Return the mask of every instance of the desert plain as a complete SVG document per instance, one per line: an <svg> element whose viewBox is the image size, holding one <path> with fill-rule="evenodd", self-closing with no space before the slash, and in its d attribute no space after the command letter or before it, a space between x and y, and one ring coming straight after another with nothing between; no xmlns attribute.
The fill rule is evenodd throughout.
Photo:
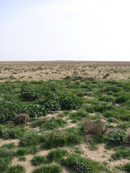
<svg viewBox="0 0 130 173"><path fill-rule="evenodd" d="M0 62L0 85L7 82L22 81L37 81L44 80L42 81L55 80L59 80L68 79L73 76L77 77L81 79L91 80L110 81L130 81L130 62L98 62L76 61L37 61L33 62L33 61L24 62ZM97 148L93 149L90 146L89 141L84 144L75 145L75 147L62 147L70 153L72 153L76 150L81 149L81 157L89 158L102 164L106 163L108 169L113 173L126 173L125 170L116 169L116 167L120 167L126 163L130 163L130 159L123 158L119 160L112 160L111 155L116 151L112 150L105 150L105 143L98 144ZM31 164L31 160L33 159L34 155L29 154L25 156L25 161L19 161L17 157L14 157L10 165L13 166L18 164L24 167L26 173L32 173L35 168L35 166ZM19 143L19 139L9 139L7 140L0 138L0 148L5 144L14 143L16 147L15 150L16 150ZM68 122L67 127L60 127L59 130L64 130L62 129L77 127L77 124L72 122L68 117L69 115L62 118ZM54 113L50 113L45 116L49 118L55 117L54 118L60 117L58 116L63 113L63 109ZM35 155L42 156L46 156L50 151L50 149L46 150L40 151ZM72 169L62 166L62 173L68 173L72 172ZM116 126L118 125L114 122L109 123L110 126ZM106 119L101 115L101 121L106 122ZM95 98L89 96L83 96L91 100ZM24 126L28 130L32 130L32 127L28 126ZM77 110L70 110L70 113L75 113ZM90 113L90 116L95 116L95 113ZM40 132L39 126L35 130ZM128 134L130 131L130 126L127 130ZM118 103L117 106L121 106Z"/></svg>

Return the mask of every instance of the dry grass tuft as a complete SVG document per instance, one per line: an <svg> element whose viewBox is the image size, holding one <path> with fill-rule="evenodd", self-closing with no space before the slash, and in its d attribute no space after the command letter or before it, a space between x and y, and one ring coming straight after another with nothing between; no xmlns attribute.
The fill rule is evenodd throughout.
<svg viewBox="0 0 130 173"><path fill-rule="evenodd" d="M130 143L130 133L128 133L127 138L127 142Z"/></svg>
<svg viewBox="0 0 130 173"><path fill-rule="evenodd" d="M15 125L20 124L22 124L27 125L27 121L30 119L28 114L22 113L21 114L15 115L14 120Z"/></svg>
<svg viewBox="0 0 130 173"><path fill-rule="evenodd" d="M83 127L86 133L91 134L95 134L102 135L106 134L107 130L108 130L108 126L106 125L105 127L103 124L100 120L97 122L93 121L89 119L88 120L84 122Z"/></svg>

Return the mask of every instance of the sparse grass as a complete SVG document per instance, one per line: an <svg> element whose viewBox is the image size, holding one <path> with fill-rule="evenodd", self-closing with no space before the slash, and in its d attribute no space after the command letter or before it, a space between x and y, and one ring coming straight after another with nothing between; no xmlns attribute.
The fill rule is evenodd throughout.
<svg viewBox="0 0 130 173"><path fill-rule="evenodd" d="M58 173L62 172L61 166L69 167L74 173L89 172L93 173L102 172L111 172L98 163L86 158L79 156L82 154L86 154L80 148L79 144L89 143L89 149L93 150L97 150L100 143L106 143L106 148L116 150L111 159L117 160L123 158L130 159L129 152L130 135L125 132L129 127L130 117L130 100L129 102L130 94L130 84L129 80L125 81L97 80L93 78L78 76L74 76L61 80L37 81L25 82L27 81L12 81L5 83L0 83L0 138L3 140L19 139L20 141L16 149L15 143L4 144L0 149L0 171L8 173L19 172L25 171L24 168L20 168L19 166L10 167L11 161L15 156L21 161L26 161L25 156L31 153L34 157L31 162L33 166L39 166L44 164L44 166L36 168L32 173ZM21 125L15 126L13 122L15 114L26 113L31 117L28 127ZM35 154L40 150L45 150L48 149L53 149L45 156L35 156ZM49 113L53 113L60 110L65 111L52 118L45 117ZM67 128L67 120L69 124L71 119L71 123L77 123L76 128ZM73 147L72 153L71 155L65 150L60 147ZM129 164L128 166L121 168L129 172ZM50 162L56 162L57 165L49 166ZM31 130L36 127L40 127L40 130L33 130ZM59 127L64 127L64 130L58 130ZM116 127L110 123L117 123ZM101 118L105 119L105 123L103 123ZM75 112L71 112L70 110L76 110ZM90 136L87 140L86 135ZM75 71L77 71L77 67L75 67ZM111 131L111 133L106 133Z"/></svg>
<svg viewBox="0 0 130 173"><path fill-rule="evenodd" d="M55 149L57 150L53 150L48 153L47 157L48 161L52 162L53 161L60 162L63 157L67 155L67 151L62 149Z"/></svg>
<svg viewBox="0 0 130 173"><path fill-rule="evenodd" d="M11 149L15 147L15 144L14 143L11 143L7 144L2 145L1 149L2 148L4 148Z"/></svg>
<svg viewBox="0 0 130 173"><path fill-rule="evenodd" d="M31 161L32 165L34 166L38 166L42 164L48 163L48 161L46 157L42 156L35 156Z"/></svg>
<svg viewBox="0 0 130 173"><path fill-rule="evenodd" d="M15 165L17 166L10 166L7 171L7 173L25 173L25 168L24 167L20 165Z"/></svg>
<svg viewBox="0 0 130 173"><path fill-rule="evenodd" d="M56 165L52 165L54 166L43 166L34 170L33 173L61 173L62 171L61 167Z"/></svg>

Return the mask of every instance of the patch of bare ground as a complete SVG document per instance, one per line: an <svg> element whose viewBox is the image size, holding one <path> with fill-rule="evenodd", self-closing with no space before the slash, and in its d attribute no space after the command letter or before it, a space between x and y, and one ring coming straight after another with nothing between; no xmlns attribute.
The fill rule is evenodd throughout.
<svg viewBox="0 0 130 173"><path fill-rule="evenodd" d="M57 79L61 79L65 77L67 75L71 76L74 75L78 75L84 77L93 77L97 79L108 80L112 80L116 79L117 80L124 79L128 79L130 76L129 77L130 69L130 62L90 62L84 61L80 62L76 61L62 61L43 61L39 62L38 61L34 62L1 62L0 65L0 76L1 82L12 80L14 81L17 80L23 81L28 80L28 81L35 80L47 80L52 79L50 80Z"/></svg>
<svg viewBox="0 0 130 173"><path fill-rule="evenodd" d="M4 145L5 144L14 143L16 147L17 145L18 147L19 141L18 139L12 139L4 140L0 139L0 147Z"/></svg>
<svg viewBox="0 0 130 173"><path fill-rule="evenodd" d="M26 173L32 173L32 171L33 171L35 167L33 165L32 167L31 161L34 156L32 155L27 155L25 156L26 160L24 161L19 161L18 158L14 158L12 161L11 166L18 165L16 164L22 165L25 169Z"/></svg>

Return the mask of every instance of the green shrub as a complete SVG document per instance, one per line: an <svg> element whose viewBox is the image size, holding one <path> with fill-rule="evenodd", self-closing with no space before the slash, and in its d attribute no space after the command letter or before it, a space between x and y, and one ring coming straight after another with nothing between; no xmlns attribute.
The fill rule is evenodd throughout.
<svg viewBox="0 0 130 173"><path fill-rule="evenodd" d="M7 144L2 145L1 149L2 148L4 148L11 149L15 147L14 143L11 143Z"/></svg>
<svg viewBox="0 0 130 173"><path fill-rule="evenodd" d="M73 120L81 120L83 118L88 118L89 116L89 114L84 110L78 110L77 112L73 113L70 114L69 118Z"/></svg>
<svg viewBox="0 0 130 173"><path fill-rule="evenodd" d="M103 143L106 142L106 137L101 135L95 134L97 135L94 135L91 142L95 144Z"/></svg>
<svg viewBox="0 0 130 173"><path fill-rule="evenodd" d="M41 128L45 130L50 130L60 127L64 127L67 123L68 122L60 118L56 118L52 117L50 120L42 124L41 123Z"/></svg>
<svg viewBox="0 0 130 173"><path fill-rule="evenodd" d="M20 146L23 147L30 146L31 145L35 145L39 144L39 135L35 132L31 131L29 132L22 137L19 143Z"/></svg>
<svg viewBox="0 0 130 173"><path fill-rule="evenodd" d="M96 173L94 172L98 173L101 168L100 167L98 163L86 158L80 157L82 156L74 155L75 154L71 155L66 159L63 159L62 161L62 165L65 166L69 167L70 168L75 171L77 172L75 173Z"/></svg>
<svg viewBox="0 0 130 173"><path fill-rule="evenodd" d="M60 99L60 103L61 107L62 110L66 110L77 109L81 106L82 102L80 98L78 96L74 95L70 95L68 96L64 96L66 97L62 96Z"/></svg>
<svg viewBox="0 0 130 173"><path fill-rule="evenodd" d="M17 164L17 166L10 166L7 171L7 173L25 173L25 168L22 166Z"/></svg>
<svg viewBox="0 0 130 173"><path fill-rule="evenodd" d="M67 153L67 151L62 149L56 149L58 150L53 150L48 153L47 158L49 161L60 161L61 157L62 159L64 155L65 156Z"/></svg>
<svg viewBox="0 0 130 173"><path fill-rule="evenodd" d="M4 148L0 148L0 155L1 159L3 156L3 158L14 157L15 156L15 152L12 150L11 150Z"/></svg>
<svg viewBox="0 0 130 173"><path fill-rule="evenodd" d="M73 131L60 131L48 133L41 137L41 143L42 141L41 148L42 149L48 149L60 147L73 145L81 143L84 139L84 136L81 135L81 131L80 133L77 129L77 132Z"/></svg>
<svg viewBox="0 0 130 173"><path fill-rule="evenodd" d="M21 112L22 106L18 103L17 103L14 101L10 101L0 100L0 123L3 124L4 124L8 121L13 121L15 115Z"/></svg>
<svg viewBox="0 0 130 173"><path fill-rule="evenodd" d="M18 126L17 127L11 128L3 128L2 132L1 137L5 139L11 139L9 138L14 139L19 138L23 136L25 132L25 129Z"/></svg>
<svg viewBox="0 0 130 173"><path fill-rule="evenodd" d="M21 148L17 150L16 153L17 156L22 156L26 154L26 150L25 149L21 149Z"/></svg>
<svg viewBox="0 0 130 173"><path fill-rule="evenodd" d="M33 173L61 173L62 171L62 170L59 166L55 165L51 166L43 166L34 170Z"/></svg>
<svg viewBox="0 0 130 173"><path fill-rule="evenodd" d="M107 86L105 89L105 92L111 91L114 92L119 92L121 89L120 88L113 85L109 86L111 85Z"/></svg>
<svg viewBox="0 0 130 173"><path fill-rule="evenodd" d="M129 148L123 147L125 148L120 148L122 149L118 148L120 149L115 152L117 153L112 154L112 158L115 160L119 160L123 158L124 159L130 159L130 148Z"/></svg>
<svg viewBox="0 0 130 173"><path fill-rule="evenodd" d="M13 159L8 157L4 158L1 157L0 160L0 171L3 172L8 168L8 166L12 160Z"/></svg>
<svg viewBox="0 0 130 173"><path fill-rule="evenodd" d="M26 106L26 110L24 112L28 114L31 118L36 117L36 118L41 116L45 116L47 114L44 104L43 106L38 104L31 104Z"/></svg>
<svg viewBox="0 0 130 173"><path fill-rule="evenodd" d="M46 158L47 157L41 156L35 156L31 161L32 165L35 166L42 165L40 164L47 163L48 162Z"/></svg>
<svg viewBox="0 0 130 173"><path fill-rule="evenodd" d="M37 97L38 99L39 94L37 90L36 89L31 87L32 86L27 86L23 85L21 91L21 98L23 98L25 100L30 100L31 101L36 99Z"/></svg>
<svg viewBox="0 0 130 173"><path fill-rule="evenodd" d="M127 136L125 132L119 130L117 131L111 132L108 136L108 142L112 144L119 145L120 144L124 144L126 141L126 136Z"/></svg>
<svg viewBox="0 0 130 173"><path fill-rule="evenodd" d="M130 99L130 97L129 97L125 95L121 95L123 96L118 96L120 97L116 98L115 102L118 103L123 103Z"/></svg>
<svg viewBox="0 0 130 173"><path fill-rule="evenodd" d="M103 96L99 98L99 101L112 102L114 99L112 97L108 96Z"/></svg>
<svg viewBox="0 0 130 173"><path fill-rule="evenodd" d="M123 168L123 170L129 173L130 171L130 163L126 163L122 168Z"/></svg>

